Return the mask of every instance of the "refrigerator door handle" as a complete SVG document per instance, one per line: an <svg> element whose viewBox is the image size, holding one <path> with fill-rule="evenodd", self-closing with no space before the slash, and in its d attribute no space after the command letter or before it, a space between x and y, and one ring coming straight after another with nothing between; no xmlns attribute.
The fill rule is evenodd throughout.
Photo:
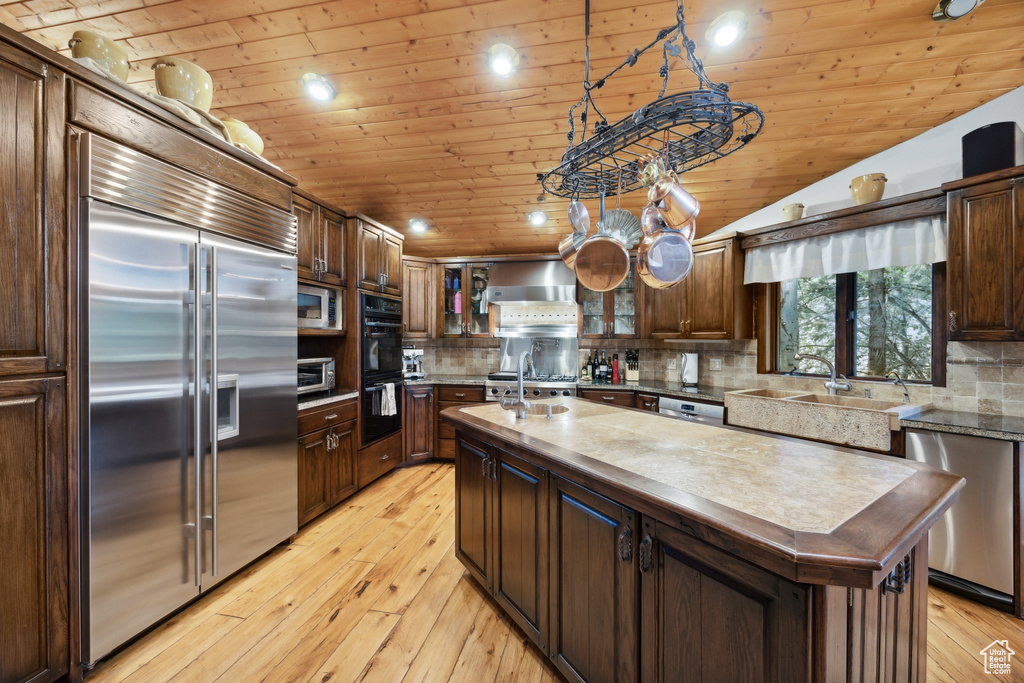
<svg viewBox="0 0 1024 683"><path fill-rule="evenodd" d="M218 372L218 363L217 272L217 248L210 248L210 259L211 332L210 413L210 440L212 477L211 478L211 499L212 535L211 542L212 550L211 573L215 578L218 574L218 442L220 438L218 416L219 412L218 399L220 380ZM237 375L235 375L234 396L237 401ZM235 404L235 415L237 421L237 403Z"/></svg>
<svg viewBox="0 0 1024 683"><path fill-rule="evenodd" d="M203 446L202 439L202 377L199 369L202 364L202 301L200 289L200 273L202 269L202 247L196 243L190 270L190 283L193 294L194 365L193 370L193 416L194 432L193 436L194 466L193 488L194 510L194 537L194 582L196 587L201 587L202 561L202 479L201 475Z"/></svg>

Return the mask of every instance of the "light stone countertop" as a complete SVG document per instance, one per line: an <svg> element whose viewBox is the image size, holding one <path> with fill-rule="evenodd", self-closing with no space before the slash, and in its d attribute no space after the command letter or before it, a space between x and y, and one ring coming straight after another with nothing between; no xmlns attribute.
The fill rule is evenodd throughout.
<svg viewBox="0 0 1024 683"><path fill-rule="evenodd" d="M303 410L331 404L358 397L359 393L357 390L352 390L345 389L336 391L333 395L326 397L320 397L306 400L300 399L298 405L298 410Z"/></svg>
<svg viewBox="0 0 1024 683"><path fill-rule="evenodd" d="M536 414L521 422L494 403L446 408L440 417L461 433L515 453L524 448L540 466L695 537L796 582L875 588L911 550L956 499L964 479L917 462L732 428L679 421L653 413L573 398L531 400L532 404L563 403L570 411L547 418Z"/></svg>
<svg viewBox="0 0 1024 683"><path fill-rule="evenodd" d="M915 473L914 468L895 460L883 460L840 452L825 446L779 440L708 425L668 420L654 414L630 411L589 401L564 399L544 400L569 404L571 411L550 418L531 416L517 423L513 412L491 405L463 408L460 412L479 417L537 439L794 531L829 534Z"/></svg>
<svg viewBox="0 0 1024 683"><path fill-rule="evenodd" d="M1024 418L992 414L931 409L914 416L901 420L901 427L958 434L1010 441L1024 441Z"/></svg>

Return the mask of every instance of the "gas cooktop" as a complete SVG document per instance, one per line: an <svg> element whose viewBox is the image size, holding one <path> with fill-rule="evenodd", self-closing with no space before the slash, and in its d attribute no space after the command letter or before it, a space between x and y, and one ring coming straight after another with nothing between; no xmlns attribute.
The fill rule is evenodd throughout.
<svg viewBox="0 0 1024 683"><path fill-rule="evenodd" d="M546 383L550 382L569 383L575 384L577 381L577 375L547 375L541 374L534 377L524 377L524 383ZM487 375L488 381L504 382L506 381L513 382L517 381L517 374L514 372L495 372Z"/></svg>
<svg viewBox="0 0 1024 683"><path fill-rule="evenodd" d="M532 397L576 396L577 377L573 375L539 375L533 378L524 378L523 384L526 395ZM510 372L489 373L485 386L485 396L487 400L496 401L504 394L506 388L510 389L513 394L516 390L517 378L516 373Z"/></svg>

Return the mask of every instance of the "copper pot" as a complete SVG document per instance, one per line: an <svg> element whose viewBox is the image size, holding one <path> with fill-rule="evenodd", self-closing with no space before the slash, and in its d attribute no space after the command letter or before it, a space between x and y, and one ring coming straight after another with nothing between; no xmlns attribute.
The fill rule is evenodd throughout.
<svg viewBox="0 0 1024 683"><path fill-rule="evenodd" d="M689 274L693 264L693 251L690 242L682 232L668 230L645 236L641 241L637 255L637 274L645 284L655 289L665 289L679 283Z"/></svg>
<svg viewBox="0 0 1024 683"><path fill-rule="evenodd" d="M559 255L567 267L573 268L575 263L579 247L586 241L585 235L574 232L563 237L558 246Z"/></svg>
<svg viewBox="0 0 1024 683"><path fill-rule="evenodd" d="M577 277L583 286L594 291L609 291L620 285L628 277L630 264L629 253L621 242L610 237L598 235L590 238L578 248L575 260L575 270Z"/></svg>
<svg viewBox="0 0 1024 683"><path fill-rule="evenodd" d="M654 204L648 204L643 211L641 221L641 225L644 235L652 235L665 230L672 230L665 221L662 213L658 207ZM695 220L691 220L676 231L682 233L686 239L692 241L695 231Z"/></svg>
<svg viewBox="0 0 1024 683"><path fill-rule="evenodd" d="M649 201L655 204L661 203L660 210L663 218L669 227L677 229L692 221L700 212L700 203L677 182L672 177L662 177L650 187L648 194Z"/></svg>

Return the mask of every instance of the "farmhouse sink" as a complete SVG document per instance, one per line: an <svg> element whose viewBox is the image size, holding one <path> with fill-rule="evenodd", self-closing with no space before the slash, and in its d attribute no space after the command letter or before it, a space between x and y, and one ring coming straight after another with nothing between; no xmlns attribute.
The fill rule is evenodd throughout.
<svg viewBox="0 0 1024 683"><path fill-rule="evenodd" d="M928 404L914 404L849 396L816 394L804 392L772 389L756 389L725 393L728 424L743 427L860 448L882 451L890 451L892 432L900 431L900 419L914 415L927 408Z"/></svg>

